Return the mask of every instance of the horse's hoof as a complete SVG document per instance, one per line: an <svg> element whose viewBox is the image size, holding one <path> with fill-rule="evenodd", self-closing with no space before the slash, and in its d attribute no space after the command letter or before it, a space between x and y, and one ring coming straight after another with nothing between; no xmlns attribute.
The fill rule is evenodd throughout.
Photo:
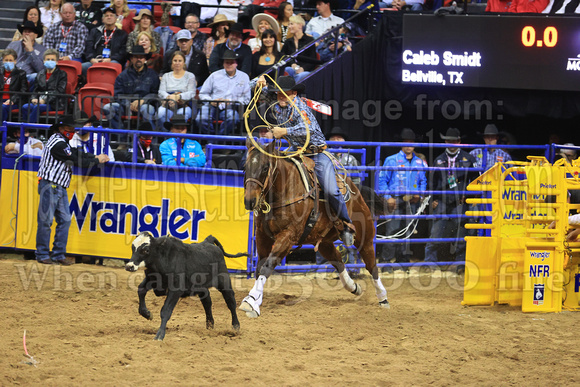
<svg viewBox="0 0 580 387"><path fill-rule="evenodd" d="M359 296L363 294L363 290L361 286L357 283L355 283L355 288L351 293L357 296Z"/></svg>
<svg viewBox="0 0 580 387"><path fill-rule="evenodd" d="M390 304L388 300L389 299L384 299L384 300L379 302L379 305L381 308L390 309Z"/></svg>
<svg viewBox="0 0 580 387"><path fill-rule="evenodd" d="M257 311L251 304L244 300L241 304L239 308L241 310L245 312L247 317L252 318L256 318L260 316L259 307Z"/></svg>

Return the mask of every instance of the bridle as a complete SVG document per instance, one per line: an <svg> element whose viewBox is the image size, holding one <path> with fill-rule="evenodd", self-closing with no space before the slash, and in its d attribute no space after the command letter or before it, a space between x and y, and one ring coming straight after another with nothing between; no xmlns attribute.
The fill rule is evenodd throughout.
<svg viewBox="0 0 580 387"><path fill-rule="evenodd" d="M273 177L277 169L278 164L278 160L276 158L273 166L271 162L269 162L269 167L267 172L266 177L263 182L255 178L247 177L245 175L244 184L244 189L246 189L249 182L254 183L260 187L260 193L256 202L253 209L255 216L257 216L259 212L266 213L270 212L271 208L270 204L267 203L265 199L266 194L272 186L275 179L270 177ZM248 155L250 155L252 151L256 148L252 146L252 147L248 149Z"/></svg>

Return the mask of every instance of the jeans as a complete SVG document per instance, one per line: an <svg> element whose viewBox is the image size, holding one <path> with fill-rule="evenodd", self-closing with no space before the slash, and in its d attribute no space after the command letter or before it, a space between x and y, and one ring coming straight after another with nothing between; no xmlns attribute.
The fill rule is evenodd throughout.
<svg viewBox="0 0 580 387"><path fill-rule="evenodd" d="M18 107L17 105L13 105L11 104L7 105L3 105L5 100L1 99L0 100L2 104L2 116L0 120L1 121L18 121L18 116L16 112L12 117L11 110L13 109L17 109Z"/></svg>
<svg viewBox="0 0 580 387"><path fill-rule="evenodd" d="M67 192L65 188L59 185L41 178L38 187L40 199L37 217L36 254L37 261L44 261L50 259L54 261L60 261L65 259L66 247L68 239L68 232L71 222L71 217ZM56 219L57 226L56 227L52 255L50 251L51 227L54 219Z"/></svg>
<svg viewBox="0 0 580 387"><path fill-rule="evenodd" d="M319 153L309 157L315 162L315 172L324 192L324 197L329 203L337 218L348 223L352 223L343 197L337 185L334 167L332 160L325 153ZM332 215L330 217L332 221Z"/></svg>
<svg viewBox="0 0 580 387"><path fill-rule="evenodd" d="M468 230L464 227L467 222L467 218L449 218L443 217L434 221L431 230L430 239L437 238L461 238L455 245L455 261L465 261L466 244L464 237L468 235L473 235L473 230ZM446 259L439 259L439 253L448 252L453 253L451 246L455 243L439 243L427 242L425 248L425 262L432 262L443 261ZM433 212L434 215L457 214L464 214L468 208L468 204L461 204L457 205L449 204L440 201L437 207Z"/></svg>
<svg viewBox="0 0 580 387"><path fill-rule="evenodd" d="M41 113L52 110L49 104L33 104L31 103L23 105L21 110L23 115L21 116L26 117L25 122L32 123L38 123L38 116L39 112Z"/></svg>
<svg viewBox="0 0 580 387"><path fill-rule="evenodd" d="M300 73L296 73L294 69L291 67L286 67L285 70L285 72L287 72L289 76L293 77L296 83L300 83L304 78L310 74L310 71L304 71Z"/></svg>
<svg viewBox="0 0 580 387"><path fill-rule="evenodd" d="M218 110L217 119L223 121L220 127L218 134L223 135L233 134L234 128L239 123L239 114L233 105L227 105L226 109L220 109L205 103L200 109L196 119L197 124L201 131L201 133L207 134L214 133L214 126L213 122L216 117L216 110Z"/></svg>
<svg viewBox="0 0 580 387"><path fill-rule="evenodd" d="M126 115L130 115L135 114L129 110L129 106L122 106L119 102L114 102L105 105L102 109L102 113L106 116L110 123L110 127L113 129L124 129L121 123L121 115L123 114L123 110L127 111ZM145 103L139 107L139 112L143 118L149 121L153 128L157 127L156 126L156 111L154 106Z"/></svg>
<svg viewBox="0 0 580 387"><path fill-rule="evenodd" d="M384 261L389 261L394 257L398 263L409 262L413 253L410 248L410 243L407 242L398 244L390 243L382 244L382 252L381 256ZM402 197L397 197L397 207L393 214L394 215L414 215L417 211L421 203L419 202L411 204L410 202L406 202L402 200ZM402 228L407 226L412 220L410 219L391 219L386 225L385 235L392 235L401 230Z"/></svg>
<svg viewBox="0 0 580 387"><path fill-rule="evenodd" d="M171 120L174 114L173 110L162 106L158 108L157 115L157 123L156 127L158 131L168 131L164 127L164 123ZM186 120L189 120L192 116L192 109L188 106L184 106L186 107L178 108L175 112L175 114L182 115L186 116Z"/></svg>

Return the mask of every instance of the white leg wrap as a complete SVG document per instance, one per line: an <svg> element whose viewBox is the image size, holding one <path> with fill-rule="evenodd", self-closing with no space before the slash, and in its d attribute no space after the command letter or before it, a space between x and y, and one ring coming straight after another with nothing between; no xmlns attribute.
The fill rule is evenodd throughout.
<svg viewBox="0 0 580 387"><path fill-rule="evenodd" d="M245 311L247 316L253 318L260 316L260 306L263 300L263 292L264 284L268 278L261 274L256 281L248 296L244 298L240 306L241 310Z"/></svg>
<svg viewBox="0 0 580 387"><path fill-rule="evenodd" d="M352 292L356 290L356 285L354 281L352 280L347 271L348 270L343 270L339 275L339 276L344 288L350 292Z"/></svg>
<svg viewBox="0 0 580 387"><path fill-rule="evenodd" d="M374 280L374 284L376 292L377 297L379 301L379 302L383 301L387 299L387 292L382 283L381 279L380 278L376 280Z"/></svg>

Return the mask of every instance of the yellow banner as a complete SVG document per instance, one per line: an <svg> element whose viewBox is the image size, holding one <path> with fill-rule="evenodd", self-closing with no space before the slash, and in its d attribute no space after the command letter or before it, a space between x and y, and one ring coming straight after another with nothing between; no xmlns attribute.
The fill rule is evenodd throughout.
<svg viewBox="0 0 580 387"><path fill-rule="evenodd" d="M154 236L171 235L187 243L200 242L210 234L217 238L229 254L248 251L249 213L243 208L243 188L115 178L73 176L68 192L72 218L67 248L67 253L115 258L131 258L131 242L139 232L150 231ZM35 250L37 214L39 197L37 191L37 172L25 171L16 172L17 189L14 185L11 190L4 187L10 187L13 171L4 170L2 178L0 242L7 246L14 237L14 231L9 224L16 224L16 239L12 247ZM228 269L247 270L247 257L232 259L226 258ZM16 216L11 222L11 202Z"/></svg>

